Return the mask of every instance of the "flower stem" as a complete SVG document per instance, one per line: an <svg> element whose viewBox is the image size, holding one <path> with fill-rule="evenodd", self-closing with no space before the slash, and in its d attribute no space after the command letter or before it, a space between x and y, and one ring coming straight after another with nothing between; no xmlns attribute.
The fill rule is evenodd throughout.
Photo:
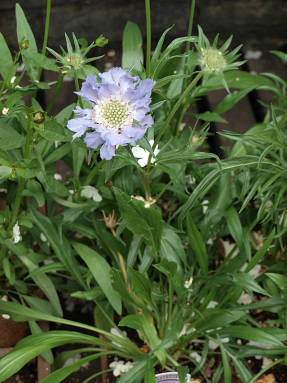
<svg viewBox="0 0 287 383"><path fill-rule="evenodd" d="M194 13L196 0L191 0L190 13L189 19L189 23L188 27L187 36L190 37L192 33L193 23L194 17ZM190 41L187 41L186 44L186 52L189 52L190 48Z"/></svg>
<svg viewBox="0 0 287 383"><path fill-rule="evenodd" d="M263 369L258 372L248 383L253 383L257 381L257 379L267 371L276 365L284 361L284 358L281 358L266 366L267 367Z"/></svg>
<svg viewBox="0 0 287 383"><path fill-rule="evenodd" d="M42 55L45 56L46 52L47 45L48 39L49 29L50 23L51 5L51 0L47 0L46 11L45 25L44 36L43 44L42 49ZM40 80L42 72L42 68L40 68L38 74L38 80Z"/></svg>
<svg viewBox="0 0 287 383"><path fill-rule="evenodd" d="M152 148L153 152L160 139L164 133L169 124L172 119L185 98L195 86L204 74L200 71L196 76L190 83L178 100L174 105L167 118L161 128L154 142L154 143ZM148 166L150 165L151 158L151 154L149 157L149 161Z"/></svg>
<svg viewBox="0 0 287 383"><path fill-rule="evenodd" d="M86 178L84 182L84 186L90 185L91 182L94 177L99 169L102 163L102 161L98 162L97 161L95 165Z"/></svg>
<svg viewBox="0 0 287 383"><path fill-rule="evenodd" d="M19 179L15 199L13 206L10 223L9 226L10 229L14 226L17 220L19 210L22 199L22 195L25 184L25 178L21 177ZM29 158L31 150L31 143L33 124L32 116L30 116L27 130L25 147L24 152L24 159L25 159Z"/></svg>
<svg viewBox="0 0 287 383"><path fill-rule="evenodd" d="M77 92L81 91L80 90L79 81L76 69L74 72L75 86ZM83 105L82 100L80 96L78 96L78 102L80 107L83 108Z"/></svg>
<svg viewBox="0 0 287 383"><path fill-rule="evenodd" d="M145 0L145 4L146 22L146 74L148 78L150 75L150 68L151 48L151 23L150 4L150 0Z"/></svg>
<svg viewBox="0 0 287 383"><path fill-rule="evenodd" d="M64 74L60 72L57 83L51 98L47 107L47 114L49 114L52 108L60 90L62 86L63 82Z"/></svg>

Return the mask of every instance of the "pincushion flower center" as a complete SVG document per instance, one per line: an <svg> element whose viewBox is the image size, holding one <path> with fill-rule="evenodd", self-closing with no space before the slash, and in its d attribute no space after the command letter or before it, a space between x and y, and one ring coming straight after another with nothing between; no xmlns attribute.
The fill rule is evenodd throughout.
<svg viewBox="0 0 287 383"><path fill-rule="evenodd" d="M126 107L118 101L114 100L110 100L112 101L108 101L102 108L101 111L101 115L104 120L112 127L118 127L122 125L125 120L128 116L128 112Z"/></svg>
<svg viewBox="0 0 287 383"><path fill-rule="evenodd" d="M205 56L205 61L206 65L210 70L217 71L222 70L225 66L226 63L221 51L220 51L216 49L210 49L206 51Z"/></svg>

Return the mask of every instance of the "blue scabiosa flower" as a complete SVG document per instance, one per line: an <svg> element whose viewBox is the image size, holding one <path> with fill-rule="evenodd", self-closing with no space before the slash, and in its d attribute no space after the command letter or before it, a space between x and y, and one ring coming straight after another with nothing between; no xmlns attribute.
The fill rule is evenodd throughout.
<svg viewBox="0 0 287 383"><path fill-rule="evenodd" d="M111 68L113 69L99 75L101 81L99 82L97 76L89 75L86 80L82 85L81 91L76 93L91 104L92 109L83 109L77 106L74 111L79 117L68 121L68 128L75 133L72 138L76 138L85 135L84 140L88 148L96 148L101 145L100 154L101 158L108 160L114 156L116 145L124 146L128 144L135 145L137 140L144 136L146 129L153 125L153 120L150 114L151 91L155 83L150 79L141 80L137 77L133 77L121 68Z"/></svg>

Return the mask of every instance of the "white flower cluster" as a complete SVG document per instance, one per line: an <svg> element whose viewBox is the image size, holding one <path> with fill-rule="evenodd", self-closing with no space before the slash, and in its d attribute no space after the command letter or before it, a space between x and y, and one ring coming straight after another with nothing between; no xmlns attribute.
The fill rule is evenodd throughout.
<svg viewBox="0 0 287 383"><path fill-rule="evenodd" d="M21 238L20 228L18 224L18 220L13 227L13 242L16 244L21 241L22 237Z"/></svg>
<svg viewBox="0 0 287 383"><path fill-rule="evenodd" d="M96 202L100 202L102 201L102 197L99 193L97 189L92 186L91 186L87 185L89 186L84 186L81 191L80 196L87 199L93 199L95 203Z"/></svg>
<svg viewBox="0 0 287 383"><path fill-rule="evenodd" d="M137 146L132 147L132 152L134 156L134 157L138 159L137 161L141 167L145 167L148 164L149 152L146 150L137 145ZM157 145L154 150L154 157L151 158L151 163L154 163L156 159L155 157L156 157L159 152L158 145ZM149 143L151 147L153 146L154 142L154 140L150 140Z"/></svg>
<svg viewBox="0 0 287 383"><path fill-rule="evenodd" d="M121 375L125 373L130 370L133 366L133 363L129 361L127 362L126 362L123 360L114 360L113 362L109 364L109 366L112 370L113 368L113 375L116 377Z"/></svg>

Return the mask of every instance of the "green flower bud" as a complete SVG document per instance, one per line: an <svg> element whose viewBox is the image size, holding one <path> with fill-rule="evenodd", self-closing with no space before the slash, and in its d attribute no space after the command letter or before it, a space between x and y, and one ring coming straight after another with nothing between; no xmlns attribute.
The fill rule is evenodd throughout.
<svg viewBox="0 0 287 383"><path fill-rule="evenodd" d="M101 47L102 47L108 44L108 39L107 39L102 35L100 35L96 40L96 46Z"/></svg>

